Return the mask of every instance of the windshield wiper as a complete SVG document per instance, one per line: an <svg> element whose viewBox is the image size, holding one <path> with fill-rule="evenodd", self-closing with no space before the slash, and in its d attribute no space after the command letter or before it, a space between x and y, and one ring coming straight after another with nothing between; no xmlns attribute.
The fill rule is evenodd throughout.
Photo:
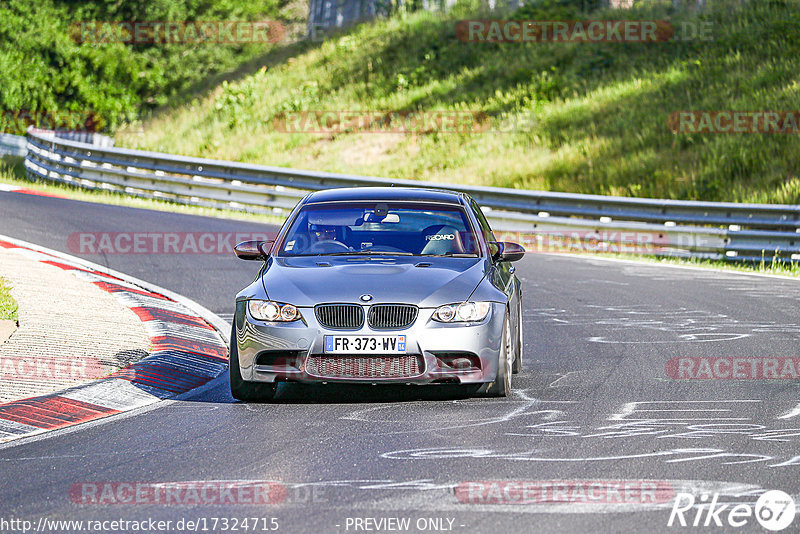
<svg viewBox="0 0 800 534"><path fill-rule="evenodd" d="M448 252L443 254L419 254L419 256L434 257L457 257L461 258L466 257L477 257L477 255L472 253L456 253Z"/></svg>

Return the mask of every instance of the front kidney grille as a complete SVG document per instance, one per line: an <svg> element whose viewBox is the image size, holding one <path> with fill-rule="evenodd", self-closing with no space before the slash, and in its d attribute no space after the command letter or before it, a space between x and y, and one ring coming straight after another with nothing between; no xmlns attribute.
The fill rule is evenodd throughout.
<svg viewBox="0 0 800 534"><path fill-rule="evenodd" d="M315 312L317 319L321 325L327 328L338 329L357 329L361 328L364 322L364 310L360 305L354 304L327 304L315 306Z"/></svg>
<svg viewBox="0 0 800 534"><path fill-rule="evenodd" d="M313 355L308 357L306 365L306 370L309 374L321 377L338 378L408 378L420 375L424 366L421 356L417 355L363 356L351 356Z"/></svg>
<svg viewBox="0 0 800 534"><path fill-rule="evenodd" d="M368 322L370 327L374 329L396 329L405 328L411 326L416 319L418 312L417 306L396 304L380 304L371 306L368 315Z"/></svg>

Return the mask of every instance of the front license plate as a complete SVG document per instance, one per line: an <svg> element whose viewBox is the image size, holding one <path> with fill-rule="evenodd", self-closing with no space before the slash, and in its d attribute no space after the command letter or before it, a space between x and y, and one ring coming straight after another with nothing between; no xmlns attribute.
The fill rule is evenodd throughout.
<svg viewBox="0 0 800 534"><path fill-rule="evenodd" d="M406 335L398 335L396 336L325 336L325 353L358 354L401 354L406 352Z"/></svg>

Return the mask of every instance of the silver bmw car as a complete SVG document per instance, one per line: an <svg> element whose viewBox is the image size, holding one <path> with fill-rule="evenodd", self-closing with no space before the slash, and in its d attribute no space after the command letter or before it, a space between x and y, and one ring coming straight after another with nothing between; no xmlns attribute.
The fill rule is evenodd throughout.
<svg viewBox="0 0 800 534"><path fill-rule="evenodd" d="M279 382L442 384L466 384L489 396L508 396L513 374L521 370L521 288L511 263L522 258L525 250L515 243L497 242L479 206L467 194L415 188L348 188L314 192L299 201L273 241L251 241L238 244L234 249L240 259L263 261L256 280L238 294L230 348L230 386L233 397L244 401L273 398Z"/></svg>

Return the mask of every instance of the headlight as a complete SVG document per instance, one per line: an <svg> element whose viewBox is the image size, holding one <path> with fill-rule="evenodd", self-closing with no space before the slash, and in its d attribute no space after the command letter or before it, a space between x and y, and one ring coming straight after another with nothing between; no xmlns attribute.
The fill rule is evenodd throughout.
<svg viewBox="0 0 800 534"><path fill-rule="evenodd" d="M282 304L277 302L260 300L248 300L248 306L249 312L255 319L274 322L290 322L300 319L300 314L296 307L290 304Z"/></svg>
<svg viewBox="0 0 800 534"><path fill-rule="evenodd" d="M487 302L464 302L453 304L445 305L438 308L433 315L434 320L447 323L454 322L474 322L483 320L487 315L491 307L491 303Z"/></svg>

